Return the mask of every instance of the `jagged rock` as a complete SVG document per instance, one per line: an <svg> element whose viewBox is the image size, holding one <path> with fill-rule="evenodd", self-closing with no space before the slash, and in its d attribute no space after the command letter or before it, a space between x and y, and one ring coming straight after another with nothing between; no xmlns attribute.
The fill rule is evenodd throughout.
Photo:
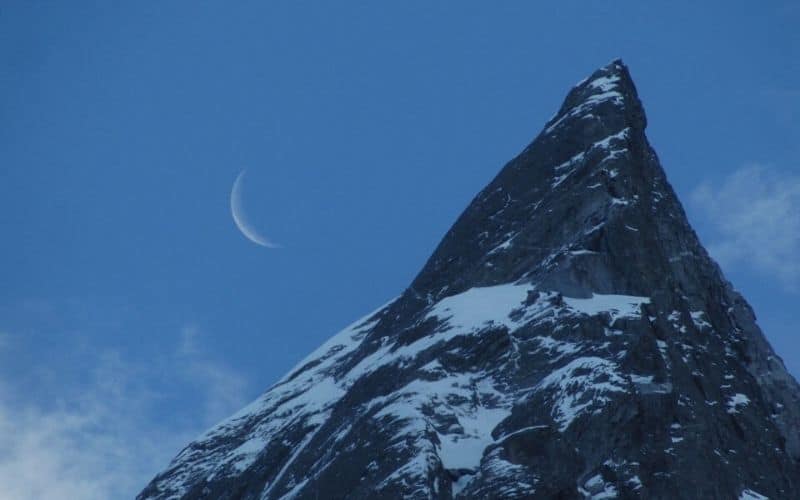
<svg viewBox="0 0 800 500"><path fill-rule="evenodd" d="M302 498L637 498L670 499L797 498L800 482L800 389L758 329L752 310L728 282L700 244L645 135L646 118L626 66L615 60L575 87L541 134L479 193L444 238L411 286L400 296L332 338L254 402L189 445L140 494L139 499L193 498L253 499Z"/></svg>

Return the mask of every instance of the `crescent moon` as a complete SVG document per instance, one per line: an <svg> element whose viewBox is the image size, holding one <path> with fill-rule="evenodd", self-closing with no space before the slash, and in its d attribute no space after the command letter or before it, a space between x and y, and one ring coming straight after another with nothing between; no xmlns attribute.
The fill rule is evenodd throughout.
<svg viewBox="0 0 800 500"><path fill-rule="evenodd" d="M230 201L230 207L233 220L240 232L249 240L254 243L267 248L278 248L280 247L258 232L250 223L247 219L243 208L241 191L246 170L242 170L235 179L231 192Z"/></svg>

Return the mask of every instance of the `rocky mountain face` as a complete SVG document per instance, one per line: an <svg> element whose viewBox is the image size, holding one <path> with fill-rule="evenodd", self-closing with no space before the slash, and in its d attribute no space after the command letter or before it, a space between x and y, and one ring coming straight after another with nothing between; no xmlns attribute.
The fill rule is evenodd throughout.
<svg viewBox="0 0 800 500"><path fill-rule="evenodd" d="M700 244L645 135L646 118L627 68L616 60L574 87L541 134L482 190L455 223L411 285L399 297L337 334L255 401L190 444L141 492L139 499L532 498L773 499L800 498L800 389L762 335L750 307L728 282Z"/></svg>

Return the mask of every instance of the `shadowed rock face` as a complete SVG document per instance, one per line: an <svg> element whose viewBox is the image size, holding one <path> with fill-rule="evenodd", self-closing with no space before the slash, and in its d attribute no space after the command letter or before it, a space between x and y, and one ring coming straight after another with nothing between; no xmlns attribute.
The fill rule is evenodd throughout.
<svg viewBox="0 0 800 500"><path fill-rule="evenodd" d="M333 337L253 403L190 444L141 492L139 499L192 498L697 498L795 498L800 487L800 389L764 338L746 301L734 290L699 243L645 135L646 118L626 66L616 60L576 86L541 134L479 193L445 237L410 287L398 298Z"/></svg>

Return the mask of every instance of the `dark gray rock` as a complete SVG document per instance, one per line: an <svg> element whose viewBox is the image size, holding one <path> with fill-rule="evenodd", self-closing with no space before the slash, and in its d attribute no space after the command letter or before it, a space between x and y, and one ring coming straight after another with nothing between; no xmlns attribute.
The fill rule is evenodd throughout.
<svg viewBox="0 0 800 500"><path fill-rule="evenodd" d="M189 445L139 494L140 499L193 498L638 498L669 499L796 498L800 482L800 389L758 329L752 310L728 282L700 244L645 135L646 118L626 67L616 60L576 86L543 132L474 199L440 244L410 287L398 298L334 337L252 404Z"/></svg>

